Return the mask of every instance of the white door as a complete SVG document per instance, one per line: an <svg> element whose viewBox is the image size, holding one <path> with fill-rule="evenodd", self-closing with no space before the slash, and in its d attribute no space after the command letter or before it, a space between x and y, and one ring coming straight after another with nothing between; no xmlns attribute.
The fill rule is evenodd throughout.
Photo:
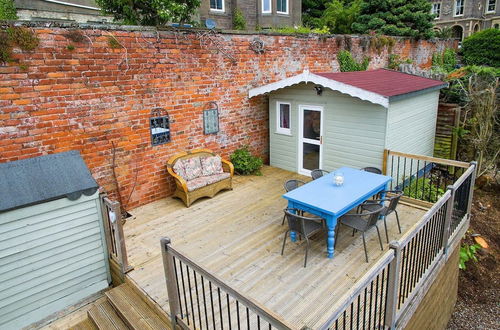
<svg viewBox="0 0 500 330"><path fill-rule="evenodd" d="M310 175L311 170L322 168L322 162L323 118L323 107L319 106L303 105L299 105L299 138L298 163L299 173L306 175Z"/></svg>

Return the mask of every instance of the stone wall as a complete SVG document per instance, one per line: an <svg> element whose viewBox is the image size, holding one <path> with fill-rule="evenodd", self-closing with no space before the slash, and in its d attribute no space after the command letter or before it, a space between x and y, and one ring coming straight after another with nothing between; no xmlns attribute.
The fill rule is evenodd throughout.
<svg viewBox="0 0 500 330"><path fill-rule="evenodd" d="M4 162L74 149L79 150L97 181L114 198L118 187L128 209L165 197L172 192L173 182L167 175L165 164L169 157L177 152L200 147L210 148L226 157L235 149L245 144L251 145L251 151L268 160L268 102L266 96L248 99L248 89L301 73L305 69L312 71L339 71L336 55L340 48L348 48L359 58L366 56L372 57L370 68L384 67L387 63L389 49L370 50L369 37L343 36L299 36L236 34L223 33L209 34L205 31L160 31L144 28L133 28L122 30L108 26L80 26L76 31L84 36L81 42L70 41L66 35L70 29L64 26L55 27L52 22L49 27L31 26L41 42L34 52L16 51L15 57L19 62L0 65L0 162ZM443 41L430 42L399 39L391 52L413 59L417 66L426 67L430 66L432 53L454 45ZM148 118L155 107L164 107L171 119L172 142L159 146L151 146ZM213 135L203 135L202 112L210 101L217 102L220 110L220 133ZM265 51L260 55L249 48L254 38L259 38L265 43ZM112 163L115 154L115 172L119 187L113 178ZM115 39L120 43L113 48L109 39Z"/></svg>

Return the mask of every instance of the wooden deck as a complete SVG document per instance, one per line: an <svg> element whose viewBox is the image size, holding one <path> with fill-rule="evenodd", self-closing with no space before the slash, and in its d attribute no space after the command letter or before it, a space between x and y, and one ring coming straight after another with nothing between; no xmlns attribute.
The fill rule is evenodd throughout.
<svg viewBox="0 0 500 330"><path fill-rule="evenodd" d="M357 234L353 237L347 227L342 227L333 259L327 259L325 237L319 236L314 239L309 255L307 268L303 268L304 252L304 241L293 243L287 240L284 257L280 255L281 245L286 228L281 223L286 202L282 197L284 180L292 178L309 179L297 174L271 167L264 167L262 176L235 177L234 190L220 193L215 198L199 200L187 209L180 200L167 198L130 211L134 217L124 225L129 262L136 268L127 274L128 279L142 289L147 295L168 312L168 300L160 249L160 237L169 236L175 248L224 280L231 286L263 304L293 324L314 328L331 314L331 308L383 253L379 246L376 231L372 230L367 236L370 263L365 262L361 235ZM401 204L398 209L404 234L426 211ZM389 238L396 239L401 236L397 230L396 220L393 215L388 218ZM389 248L384 237L384 252ZM383 234L383 222L378 226Z"/></svg>

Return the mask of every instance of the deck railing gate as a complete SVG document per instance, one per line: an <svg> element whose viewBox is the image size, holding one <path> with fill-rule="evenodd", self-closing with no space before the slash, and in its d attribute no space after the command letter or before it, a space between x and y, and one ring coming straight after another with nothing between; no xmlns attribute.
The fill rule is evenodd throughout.
<svg viewBox="0 0 500 330"><path fill-rule="evenodd" d="M123 229L123 221L120 204L119 202L110 200L109 198L104 195L101 197L101 201L103 213L104 225L106 233L106 241L107 243L109 256L111 260L118 264L122 275L133 269L129 264L127 254Z"/></svg>

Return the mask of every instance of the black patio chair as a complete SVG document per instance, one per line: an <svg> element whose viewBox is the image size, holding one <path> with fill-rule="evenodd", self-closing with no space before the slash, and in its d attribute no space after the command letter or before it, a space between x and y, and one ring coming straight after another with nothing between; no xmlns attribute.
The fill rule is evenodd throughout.
<svg viewBox="0 0 500 330"><path fill-rule="evenodd" d="M338 219L338 224L336 230L334 247L336 246L338 239L338 235L341 224L349 227L353 229L353 237L356 230L362 232L363 243L365 254L366 262L368 262L368 256L365 238L365 232L374 226L376 227L380 245L382 251L383 249L382 241L379 230L377 224L378 219L383 208L380 204L379 207L372 211L351 214L347 214L343 216Z"/></svg>
<svg viewBox="0 0 500 330"><path fill-rule="evenodd" d="M312 218L299 215L300 210L288 208L284 210L285 216L288 221L288 229L285 233L282 248L281 255L283 255L287 236L289 232L293 231L304 238L306 242L306 248L304 264L304 268L306 267L309 247L310 247L309 238L310 237L325 228L324 224L324 219L318 218Z"/></svg>
<svg viewBox="0 0 500 330"><path fill-rule="evenodd" d="M305 182L300 180L295 179L292 179L285 181L284 186L285 191L288 192L293 190L305 184ZM284 225L284 224L286 216L285 214L282 221L282 225ZM300 211L301 213L303 212L301 211Z"/></svg>
<svg viewBox="0 0 500 330"><path fill-rule="evenodd" d="M395 213L398 227L400 233L402 233L398 214L396 209L400 199L403 194L402 190L394 190L388 191L381 192L386 194L386 196L384 199L379 199L369 200L362 204L361 203L361 208L364 210L372 211L378 208L381 204L384 207L380 213L381 216L383 216L386 237L387 243L389 243L387 226L387 222L386 217L392 213ZM388 202L388 205L385 204ZM391 196L387 196L388 194Z"/></svg>
<svg viewBox="0 0 500 330"><path fill-rule="evenodd" d="M313 180L315 180L329 173L328 171L320 169L315 169L311 171L311 176Z"/></svg>
<svg viewBox="0 0 500 330"><path fill-rule="evenodd" d="M375 167L365 167L360 169L363 171L364 171L376 174L382 174L382 171L379 169Z"/></svg>

